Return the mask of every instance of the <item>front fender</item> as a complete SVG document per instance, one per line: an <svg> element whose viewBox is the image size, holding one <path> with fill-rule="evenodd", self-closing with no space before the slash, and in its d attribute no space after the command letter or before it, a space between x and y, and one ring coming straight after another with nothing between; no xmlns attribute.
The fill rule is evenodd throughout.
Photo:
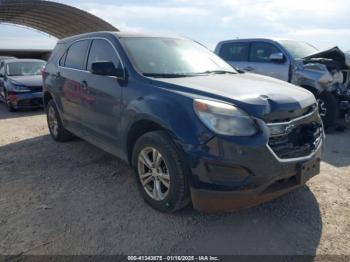
<svg viewBox="0 0 350 262"><path fill-rule="evenodd" d="M204 143L214 136L211 131L204 126L195 113L193 109L193 100L189 97L171 92L167 92L163 90L158 92L143 96L133 100L129 103L122 114L122 141L126 141L127 135L134 124L140 121L148 120L153 122L170 132L175 138L179 142L184 145L198 145Z"/></svg>

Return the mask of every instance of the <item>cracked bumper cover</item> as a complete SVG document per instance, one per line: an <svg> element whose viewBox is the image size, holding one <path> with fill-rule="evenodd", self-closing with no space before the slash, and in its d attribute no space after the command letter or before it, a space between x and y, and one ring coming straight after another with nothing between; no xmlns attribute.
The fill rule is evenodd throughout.
<svg viewBox="0 0 350 262"><path fill-rule="evenodd" d="M190 181L192 202L195 209L208 212L227 211L231 211L251 207L278 197L304 185L306 181L319 172L321 153L324 141L324 137L311 155L305 157L293 160L282 161L276 157L266 143L268 139L263 133L254 139L233 138L229 140L218 138L214 138L205 145L205 155L200 151L191 154L192 175ZM310 175L306 177L301 175L302 164L310 163L313 170Z"/></svg>

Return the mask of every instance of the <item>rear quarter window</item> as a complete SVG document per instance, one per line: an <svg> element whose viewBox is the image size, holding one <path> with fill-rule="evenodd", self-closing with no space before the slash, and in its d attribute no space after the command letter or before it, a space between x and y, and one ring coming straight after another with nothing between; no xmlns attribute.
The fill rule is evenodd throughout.
<svg viewBox="0 0 350 262"><path fill-rule="evenodd" d="M59 65L61 66L65 66L66 56L67 58L67 52L65 52L63 56L59 59Z"/></svg>
<svg viewBox="0 0 350 262"><path fill-rule="evenodd" d="M66 50L67 48L65 44L61 43L57 43L55 47L51 53L51 54L47 62L48 63L57 63L57 59L58 61L62 55Z"/></svg>
<svg viewBox="0 0 350 262"><path fill-rule="evenodd" d="M0 62L0 75L4 76L5 75L5 71L4 62Z"/></svg>
<svg viewBox="0 0 350 262"><path fill-rule="evenodd" d="M249 44L247 43L224 43L221 47L219 52L219 56L225 60L228 61L248 61L249 48Z"/></svg>

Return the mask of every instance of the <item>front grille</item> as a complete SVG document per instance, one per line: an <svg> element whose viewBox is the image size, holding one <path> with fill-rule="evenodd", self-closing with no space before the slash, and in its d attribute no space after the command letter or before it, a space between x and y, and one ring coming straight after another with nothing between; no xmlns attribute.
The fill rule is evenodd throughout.
<svg viewBox="0 0 350 262"><path fill-rule="evenodd" d="M42 86L29 86L31 87L27 87L29 88L31 92L42 92L43 89Z"/></svg>
<svg viewBox="0 0 350 262"><path fill-rule="evenodd" d="M288 159L293 158L304 157L310 155L319 145L322 139L323 131L321 123L314 121L316 122L300 123L302 124L285 125L286 127L290 127L284 134L271 136L269 140L268 144L275 154L281 159Z"/></svg>
<svg viewBox="0 0 350 262"><path fill-rule="evenodd" d="M286 111L277 111L266 115L262 118L267 122L270 123L274 123L287 122L292 120L293 119L305 116L312 113L313 112L317 109L317 105L316 103L304 108Z"/></svg>
<svg viewBox="0 0 350 262"><path fill-rule="evenodd" d="M20 107L38 107L43 105L43 101L42 98L33 98L29 99L19 100L17 104Z"/></svg>

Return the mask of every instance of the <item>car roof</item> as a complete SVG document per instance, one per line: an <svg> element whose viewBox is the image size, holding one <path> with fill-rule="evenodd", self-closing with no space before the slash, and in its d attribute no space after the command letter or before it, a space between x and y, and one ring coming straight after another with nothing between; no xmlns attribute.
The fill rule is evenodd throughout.
<svg viewBox="0 0 350 262"><path fill-rule="evenodd" d="M123 38L142 37L147 37L152 38L150 37L161 38L185 38L180 36L168 34L151 33L147 32L130 32L124 31L126 32L117 32L113 33L119 38Z"/></svg>
<svg viewBox="0 0 350 262"><path fill-rule="evenodd" d="M219 42L218 44L228 43L233 42L259 42L257 41L272 42L289 41L294 41L298 42L300 41L291 39L277 38L236 38L238 39L224 40Z"/></svg>
<svg viewBox="0 0 350 262"><path fill-rule="evenodd" d="M170 35L153 33L141 32L125 31L121 32L117 31L103 31L99 32L95 32L82 34L69 37L59 40L58 43L69 43L78 40L86 38L103 37L110 36L114 36L120 39L121 38L143 37L152 37L167 38L186 39L183 37L174 35Z"/></svg>
<svg viewBox="0 0 350 262"><path fill-rule="evenodd" d="M272 38L238 38L236 39L232 39L220 41L219 43L237 42L246 42L263 41L272 42L276 40Z"/></svg>
<svg viewBox="0 0 350 262"><path fill-rule="evenodd" d="M20 62L46 62L45 60L37 59L24 59L12 58L14 59L9 59L5 60L5 63Z"/></svg>

